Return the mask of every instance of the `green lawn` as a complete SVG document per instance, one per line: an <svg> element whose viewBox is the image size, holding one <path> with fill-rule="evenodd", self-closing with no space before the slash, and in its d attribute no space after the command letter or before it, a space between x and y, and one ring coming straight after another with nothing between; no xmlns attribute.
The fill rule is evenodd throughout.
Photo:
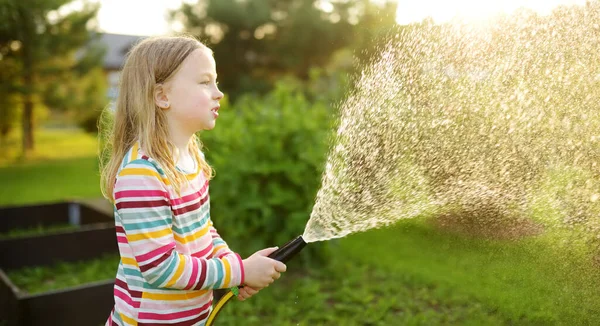
<svg viewBox="0 0 600 326"><path fill-rule="evenodd" d="M2 150L0 156L0 179L2 183L0 190L0 206L58 201L70 199L95 198L101 197L100 186L100 180L96 155L97 146L95 136L83 132L77 129L41 129L36 132L35 138L36 144L35 150L25 158L20 158L20 136L16 133L12 134L2 145Z"/></svg>
<svg viewBox="0 0 600 326"><path fill-rule="evenodd" d="M99 175L96 157L84 157L71 159L44 161L36 164L28 163L16 166L9 166L0 168L0 180L2 180L2 187L0 187L0 206L11 205L17 205L33 203L59 201L63 200L101 197Z"/></svg>
<svg viewBox="0 0 600 326"><path fill-rule="evenodd" d="M0 145L0 167L4 167L14 165L32 163L37 163L50 160L90 157L96 156L97 152L97 137L75 128L65 129L49 129L39 128L35 133L34 137L35 143L35 149L24 158L22 154L20 130L17 130L9 135Z"/></svg>
<svg viewBox="0 0 600 326"><path fill-rule="evenodd" d="M439 230L423 219L402 221L392 228L351 235L343 239L332 241L334 254L329 265L304 269L291 262L288 273L279 281L248 301L230 303L219 316L217 325L434 325L600 325L600 302L598 298L600 279L600 268L582 254L567 251L568 247L556 245L551 235L517 241L488 241L463 237ZM60 160L36 160L16 166L0 167L0 206L62 200L72 198L91 198L100 196L96 158L91 156ZM77 265L60 265L53 269L20 270L15 277L21 286L33 292L72 285L78 282L113 278L117 263L110 257L99 262Z"/></svg>
<svg viewBox="0 0 600 326"><path fill-rule="evenodd" d="M246 302L233 301L219 314L218 325L237 325L242 319L246 325L322 325L593 325L599 323L600 301L596 299L599 288L600 273L591 263L570 258L568 252L558 251L549 246L544 246L544 239L516 242L486 241L464 238L442 232L421 220L406 220L389 229L370 231L334 241L334 254L329 265L305 270L291 262L288 271L282 279ZM50 268L27 268L10 273L16 284L32 293L115 277L116 257L108 256L91 261L71 264L59 264Z"/></svg>
<svg viewBox="0 0 600 326"><path fill-rule="evenodd" d="M330 268L307 271L302 275L289 275L248 302L229 304L219 316L219 324L232 325L242 319L250 325L259 325L267 321L279 325L533 325L595 325L600 323L600 301L596 298L600 285L600 272L590 262L570 258L569 253L557 251L542 239L517 242L493 242L464 238L442 232L421 220L399 222L393 229L373 230L336 241L336 254Z"/></svg>

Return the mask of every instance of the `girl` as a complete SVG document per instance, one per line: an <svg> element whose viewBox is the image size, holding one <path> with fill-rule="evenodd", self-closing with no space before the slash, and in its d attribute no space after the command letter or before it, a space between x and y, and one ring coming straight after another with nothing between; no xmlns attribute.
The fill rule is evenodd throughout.
<svg viewBox="0 0 600 326"><path fill-rule="evenodd" d="M200 130L209 130L215 127L220 101L223 95L216 86L216 66L210 49L191 37L157 37L146 39L135 46L130 52L122 70L111 141L112 146L110 159L102 168L102 188L104 196L113 202L120 258L114 289L114 306L106 325L203 325L212 308L212 290L243 285L238 298L244 300L277 279L286 269L285 264L266 257L277 248L264 249L243 260L228 248L215 229L210 217L208 189L212 171L200 150L200 143L194 134Z"/></svg>

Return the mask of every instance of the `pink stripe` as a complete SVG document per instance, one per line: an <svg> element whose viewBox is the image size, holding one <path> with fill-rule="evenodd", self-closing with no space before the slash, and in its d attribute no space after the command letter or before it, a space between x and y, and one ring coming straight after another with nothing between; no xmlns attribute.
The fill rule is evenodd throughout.
<svg viewBox="0 0 600 326"><path fill-rule="evenodd" d="M136 260L140 263L149 260L158 256L162 255L175 247L175 243L169 243L169 244L156 249L145 254L136 256Z"/></svg>
<svg viewBox="0 0 600 326"><path fill-rule="evenodd" d="M192 265L192 274L185 289L192 289L195 284L196 284L198 275L199 268L197 260L198 259L191 259Z"/></svg>
<svg viewBox="0 0 600 326"><path fill-rule="evenodd" d="M231 251L222 250L224 251L222 252L214 257L214 258L218 258L220 259L232 253Z"/></svg>
<svg viewBox="0 0 600 326"><path fill-rule="evenodd" d="M117 236L118 243L122 243L127 244L128 242L125 236Z"/></svg>
<svg viewBox="0 0 600 326"><path fill-rule="evenodd" d="M197 199L202 198L206 196L206 191L208 187L208 182L205 182L205 183L202 188L198 191L182 197L173 199L173 204L174 206L178 206Z"/></svg>
<svg viewBox="0 0 600 326"><path fill-rule="evenodd" d="M122 190L124 191L119 191L115 193L115 200L117 199L129 197L168 197L167 193L165 191L157 190Z"/></svg>
<svg viewBox="0 0 600 326"><path fill-rule="evenodd" d="M163 188L166 186L159 180L153 176L136 176L138 177L130 176L123 176L118 178L115 185L115 189L119 189L123 187L139 187L146 190L150 185L153 188Z"/></svg>
<svg viewBox="0 0 600 326"><path fill-rule="evenodd" d="M129 306L136 308L137 308L132 300L129 296L117 289L114 290L114 295L119 298L126 302Z"/></svg>
<svg viewBox="0 0 600 326"><path fill-rule="evenodd" d="M241 275L241 279L240 284L244 284L245 278L245 271L244 269L243 262L239 254L235 253L236 258L237 257L240 268Z"/></svg>
<svg viewBox="0 0 600 326"><path fill-rule="evenodd" d="M157 259L151 261L145 264L139 264L140 270L142 273L147 271L153 268L155 268L165 261L170 258L172 253L173 253L174 249L170 249L169 251L161 256Z"/></svg>
<svg viewBox="0 0 600 326"><path fill-rule="evenodd" d="M180 312L163 314L155 313L143 312L139 312L138 317L140 319L165 320L172 320L182 318L199 315L210 307L210 304L206 304L202 306L202 307Z"/></svg>
<svg viewBox="0 0 600 326"><path fill-rule="evenodd" d="M204 291L207 293L200 296L196 297L192 299L172 301L154 300L144 299L143 307L146 312L159 312L164 311L167 309L177 309L177 311L181 311L183 309L189 309L203 305L212 301L209 291ZM183 291L180 293L191 293L191 291ZM182 307L182 303L184 303L184 307Z"/></svg>
<svg viewBox="0 0 600 326"><path fill-rule="evenodd" d="M206 256L209 252L212 252L212 250L211 246L207 246L207 247L198 252L192 254L193 257L202 258Z"/></svg>
<svg viewBox="0 0 600 326"><path fill-rule="evenodd" d="M198 323L205 322L208 317L210 310L208 310L194 318L179 322L177 322L167 321L158 323L156 322L147 323L143 322L138 322L137 325L140 326L157 326L161 325L176 326L196 326L200 324Z"/></svg>
<svg viewBox="0 0 600 326"><path fill-rule="evenodd" d="M173 204L174 206L178 206L186 204L197 200L200 198L206 197L200 194L200 192L194 192L194 193L178 198L177 198L173 200Z"/></svg>
<svg viewBox="0 0 600 326"><path fill-rule="evenodd" d="M177 215L182 215L191 211L197 210L209 200L209 196L207 196L203 198L198 202L193 203L187 206L184 206L176 209L172 209L176 216Z"/></svg>

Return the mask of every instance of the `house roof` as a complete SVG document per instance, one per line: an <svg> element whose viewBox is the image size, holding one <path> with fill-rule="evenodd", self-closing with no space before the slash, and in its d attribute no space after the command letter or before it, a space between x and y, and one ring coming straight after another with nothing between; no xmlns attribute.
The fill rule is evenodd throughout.
<svg viewBox="0 0 600 326"><path fill-rule="evenodd" d="M106 46L106 53L104 57L103 65L105 69L109 69L120 70L123 64L127 54L131 47L137 43L140 39L146 38L146 36L114 34L104 33L100 37L99 42Z"/></svg>

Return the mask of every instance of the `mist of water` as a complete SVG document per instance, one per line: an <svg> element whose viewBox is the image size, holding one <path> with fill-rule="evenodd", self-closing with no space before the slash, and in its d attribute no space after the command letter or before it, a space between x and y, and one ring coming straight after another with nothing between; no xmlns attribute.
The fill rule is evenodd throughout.
<svg viewBox="0 0 600 326"><path fill-rule="evenodd" d="M440 217L456 216L461 220L476 221L480 226L506 227L506 221L521 223L524 219L547 228L579 228L596 238L600 223L600 175L597 164L600 153L600 1L593 1L584 6L561 7L547 17L524 11L497 17L486 25L454 22L442 25L416 24L403 27L382 49L379 59L364 70L354 89L341 105L339 128L329 154L314 208L304 234L307 242L329 239L394 223L400 219L428 214Z"/></svg>

